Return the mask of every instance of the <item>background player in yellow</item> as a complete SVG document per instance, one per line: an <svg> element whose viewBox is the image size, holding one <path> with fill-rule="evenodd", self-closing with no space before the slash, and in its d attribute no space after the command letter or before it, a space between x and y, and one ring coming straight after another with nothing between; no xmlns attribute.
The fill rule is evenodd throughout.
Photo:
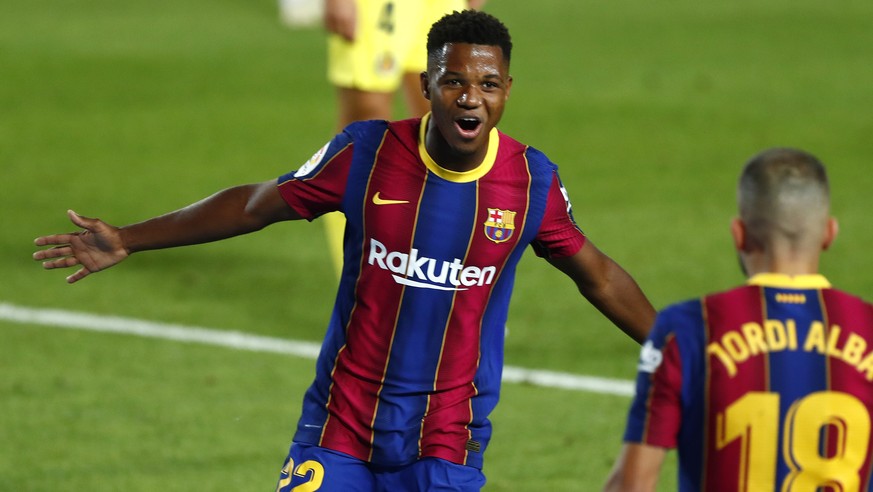
<svg viewBox="0 0 873 492"><path fill-rule="evenodd" d="M328 40L328 79L336 88L338 109L337 131L355 121L377 119L391 120L395 92L402 87L409 117L422 117L430 108L421 92L420 75L426 68L426 38L431 25L445 14L470 8L479 9L486 0L326 0L324 7L324 25L330 34ZM339 272L342 261L342 241L344 221L340 213L327 214L324 220L330 252L336 271Z"/></svg>

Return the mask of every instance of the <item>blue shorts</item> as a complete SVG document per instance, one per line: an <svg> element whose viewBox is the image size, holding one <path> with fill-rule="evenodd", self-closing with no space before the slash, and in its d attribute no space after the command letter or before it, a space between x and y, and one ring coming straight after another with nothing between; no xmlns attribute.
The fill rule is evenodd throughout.
<svg viewBox="0 0 873 492"><path fill-rule="evenodd" d="M282 469L276 492L392 492L441 491L478 492L485 485L485 477L479 469L436 458L425 458L408 465L396 467L377 466L342 453L308 444L293 443Z"/></svg>

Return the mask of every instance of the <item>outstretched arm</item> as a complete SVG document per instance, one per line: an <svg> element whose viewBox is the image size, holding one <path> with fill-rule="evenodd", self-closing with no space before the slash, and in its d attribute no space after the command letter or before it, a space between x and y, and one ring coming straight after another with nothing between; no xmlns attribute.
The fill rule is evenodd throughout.
<svg viewBox="0 0 873 492"><path fill-rule="evenodd" d="M87 276L115 265L134 252L210 242L259 230L275 222L301 218L298 214L284 202L279 193L275 181L271 180L262 183L238 186L226 189L198 202L173 212L138 223L122 227L116 227L97 219L83 217L71 211L67 211L71 221L83 230L72 233L43 236L35 240L36 246L53 246L48 249L38 251L32 256L36 260L44 260L43 266L47 269L81 266L79 270L66 278L70 284Z"/></svg>
<svg viewBox="0 0 873 492"><path fill-rule="evenodd" d="M583 296L617 326L639 343L643 343L654 322L656 313L653 307L632 277L614 261L602 252L588 239L580 250L571 257L550 259L551 264L573 279Z"/></svg>

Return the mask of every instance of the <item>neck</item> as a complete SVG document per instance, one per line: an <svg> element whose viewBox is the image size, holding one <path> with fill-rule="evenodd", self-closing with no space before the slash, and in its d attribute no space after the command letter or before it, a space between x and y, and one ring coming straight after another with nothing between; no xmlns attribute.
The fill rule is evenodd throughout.
<svg viewBox="0 0 873 492"><path fill-rule="evenodd" d="M741 261L745 269L746 275L750 277L762 273L776 273L794 276L798 275L819 274L819 255L812 255L796 253L792 254L757 253L740 253Z"/></svg>
<svg viewBox="0 0 873 492"><path fill-rule="evenodd" d="M428 125L425 134L425 147L428 153L431 157L439 166L451 171L461 173L473 170L479 166L484 160L488 152L490 143L469 153L461 152L451 147L433 123L432 121L428 121Z"/></svg>

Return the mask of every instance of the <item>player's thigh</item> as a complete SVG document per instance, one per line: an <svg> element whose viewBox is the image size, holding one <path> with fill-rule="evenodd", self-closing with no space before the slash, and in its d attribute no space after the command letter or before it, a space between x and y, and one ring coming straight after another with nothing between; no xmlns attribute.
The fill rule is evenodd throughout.
<svg viewBox="0 0 873 492"><path fill-rule="evenodd" d="M375 481L366 463L348 455L308 444L293 443L283 465L275 492L372 492L375 487Z"/></svg>
<svg viewBox="0 0 873 492"><path fill-rule="evenodd" d="M420 0L421 7L416 22L412 25L416 26L414 33L410 39L407 52L402 63L404 72L420 73L426 69L427 54L426 49L427 37L432 24L453 11L461 11L467 8L467 0Z"/></svg>
<svg viewBox="0 0 873 492"><path fill-rule="evenodd" d="M432 492L436 491L447 492L479 492L486 482L484 475L479 469L472 467L456 464L439 458L425 458L398 470L375 472L378 492L392 492L400 490L407 492Z"/></svg>
<svg viewBox="0 0 873 492"><path fill-rule="evenodd" d="M404 0L356 0L357 12L355 40L348 41L336 35L329 35L328 40L328 77L331 83L336 86L374 92L393 92L400 86L403 69L403 63L418 28L417 20L421 17L422 7L418 1Z"/></svg>

